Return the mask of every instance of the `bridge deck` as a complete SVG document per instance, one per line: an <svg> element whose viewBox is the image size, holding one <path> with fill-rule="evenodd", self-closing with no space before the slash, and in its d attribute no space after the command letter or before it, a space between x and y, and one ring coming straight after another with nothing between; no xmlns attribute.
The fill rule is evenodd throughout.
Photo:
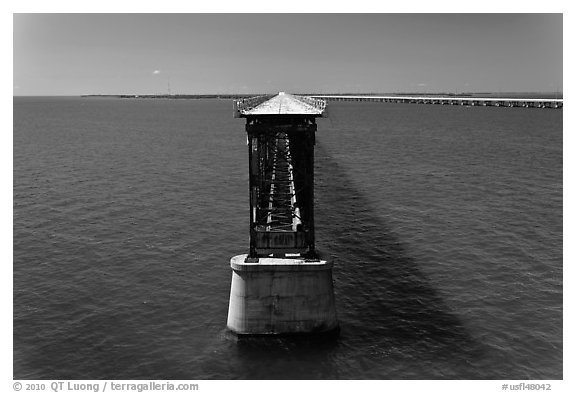
<svg viewBox="0 0 576 393"><path fill-rule="evenodd" d="M310 115L321 116L324 110L325 102L322 100L317 100L307 97L300 97L281 92L279 94L266 101L265 101L254 107L250 108L240 108L240 112L245 116L274 115Z"/></svg>

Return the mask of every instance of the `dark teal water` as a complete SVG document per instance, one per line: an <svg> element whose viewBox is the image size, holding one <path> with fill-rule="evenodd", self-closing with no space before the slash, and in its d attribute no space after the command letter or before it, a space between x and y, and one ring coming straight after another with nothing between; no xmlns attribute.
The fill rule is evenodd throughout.
<svg viewBox="0 0 576 393"><path fill-rule="evenodd" d="M128 99L14 98L14 378L25 379L562 379L562 110L552 110L371 103L329 103L329 118L319 120L316 150L316 195L317 247L333 260L337 309L342 330L338 340L298 339L236 339L225 330L230 282L229 258L247 251L248 188L246 139L243 120L232 118L232 102L220 100L134 100Z"/></svg>

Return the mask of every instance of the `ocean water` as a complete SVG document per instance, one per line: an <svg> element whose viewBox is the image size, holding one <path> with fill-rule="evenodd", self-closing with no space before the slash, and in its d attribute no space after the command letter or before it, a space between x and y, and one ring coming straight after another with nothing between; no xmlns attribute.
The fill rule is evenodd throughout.
<svg viewBox="0 0 576 393"><path fill-rule="evenodd" d="M248 182L246 138L243 119L233 119L230 100L127 100L108 98L14 98L13 272L14 288L14 378L27 379L562 379L562 346L562 110L341 102L329 103L329 118L318 120L316 155L316 219L317 247L325 257L334 259L335 292L341 331L338 338L237 338L225 330L230 284L229 257L248 251Z"/></svg>

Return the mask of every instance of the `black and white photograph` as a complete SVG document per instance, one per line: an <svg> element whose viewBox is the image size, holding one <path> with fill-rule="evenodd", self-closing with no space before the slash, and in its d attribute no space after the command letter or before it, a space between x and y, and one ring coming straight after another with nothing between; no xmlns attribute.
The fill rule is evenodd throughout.
<svg viewBox="0 0 576 393"><path fill-rule="evenodd" d="M251 380L245 389L283 389L280 380L306 390L303 381L373 381L367 391L383 391L395 381L469 381L465 389L493 392L516 390L562 391L570 374L566 366L564 310L564 82L563 78L564 14L560 11L470 12L405 10L401 12L333 12L330 7L269 10L264 3L262 12L240 6L206 12L144 12L137 7L112 12L13 12L12 139L4 142L11 154L12 197L11 248L12 342L12 375L5 391L210 391L210 381Z"/></svg>

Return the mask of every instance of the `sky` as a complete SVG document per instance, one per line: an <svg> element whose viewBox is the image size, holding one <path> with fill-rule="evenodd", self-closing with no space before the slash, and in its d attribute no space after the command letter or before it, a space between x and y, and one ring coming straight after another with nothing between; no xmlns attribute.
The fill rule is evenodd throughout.
<svg viewBox="0 0 576 393"><path fill-rule="evenodd" d="M93 14L13 14L13 95L22 95L270 93L282 91L297 93L500 92L563 92L563 14Z"/></svg>

